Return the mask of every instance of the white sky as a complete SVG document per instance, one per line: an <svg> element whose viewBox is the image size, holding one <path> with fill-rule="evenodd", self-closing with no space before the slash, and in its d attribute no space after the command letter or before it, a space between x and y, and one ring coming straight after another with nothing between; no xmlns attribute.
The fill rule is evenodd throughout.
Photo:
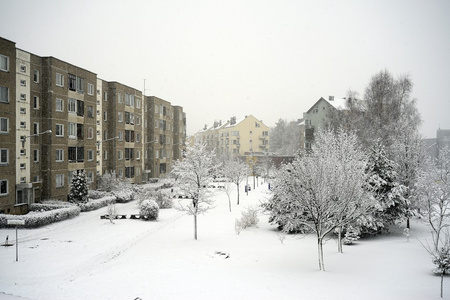
<svg viewBox="0 0 450 300"><path fill-rule="evenodd" d="M427 137L435 137L437 128L450 129L450 17L450 1L419 0L393 1L348 1L252 0L202 1L168 0L154 1L142 0L68 1L0 0L0 36L15 42L17 47L40 56L53 56L96 73L102 79L120 82L143 91L146 78L146 95L154 95L183 107L187 114L188 134L192 134L217 120L225 120L233 116L241 117L251 114L272 128L279 118L290 120L298 119L321 97L343 97L349 88L356 90L362 95L372 75L386 68L395 76L409 74L414 82L413 96L418 99L418 106L423 119L422 133Z"/></svg>

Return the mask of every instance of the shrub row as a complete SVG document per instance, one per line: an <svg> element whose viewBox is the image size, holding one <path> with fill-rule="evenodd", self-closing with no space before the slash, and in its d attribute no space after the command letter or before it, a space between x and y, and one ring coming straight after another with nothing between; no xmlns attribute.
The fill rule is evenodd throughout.
<svg viewBox="0 0 450 300"><path fill-rule="evenodd" d="M24 228L35 228L47 225L56 222L72 218L79 215L81 210L78 206L73 205L69 205L58 208L55 208L51 210L45 210L49 209L52 204L33 204L32 206L34 210L25 215L12 215L0 214L0 228L14 227L16 225L7 225L7 220L25 220Z"/></svg>
<svg viewBox="0 0 450 300"><path fill-rule="evenodd" d="M100 199L90 200L86 203L80 204L79 206L81 210L81 212L86 212L94 210L107 206L108 204L113 203L116 201L116 197L114 196L106 196Z"/></svg>
<svg viewBox="0 0 450 300"><path fill-rule="evenodd" d="M128 202L134 199L135 193L133 190L129 189L125 189L123 190L115 191L112 193L116 198L116 202L119 203L123 203Z"/></svg>

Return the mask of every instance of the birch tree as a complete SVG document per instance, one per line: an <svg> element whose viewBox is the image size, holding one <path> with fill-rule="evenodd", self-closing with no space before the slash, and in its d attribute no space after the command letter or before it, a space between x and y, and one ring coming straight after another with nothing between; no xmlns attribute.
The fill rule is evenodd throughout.
<svg viewBox="0 0 450 300"><path fill-rule="evenodd" d="M367 182L367 157L357 144L357 135L347 133L339 129L335 134L331 131L319 132L318 137L312 148L312 152L296 158L293 163L281 167L277 174L274 185L274 198L278 207L290 207L283 215L276 216L272 221L276 222L280 217L285 225L283 230L289 233L289 230L306 226L316 234L318 246L318 261L320 270L325 271L325 267L323 255L323 242L326 236L336 229L340 229L350 223L373 207L373 197Z"/></svg>
<svg viewBox="0 0 450 300"><path fill-rule="evenodd" d="M213 201L209 198L213 195L208 188L208 187L213 180L213 177L217 169L217 165L213 161L215 152L206 150L206 144L197 143L193 146L188 148L184 158L175 162L172 172L175 176L176 180L174 186L178 188L193 201L186 205L180 204L179 209L194 217L194 238L198 240L197 229L198 225L197 220L198 215L205 213L212 208Z"/></svg>

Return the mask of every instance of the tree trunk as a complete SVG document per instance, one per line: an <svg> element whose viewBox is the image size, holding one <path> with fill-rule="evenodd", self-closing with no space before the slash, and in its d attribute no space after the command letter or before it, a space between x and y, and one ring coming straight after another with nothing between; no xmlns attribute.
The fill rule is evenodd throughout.
<svg viewBox="0 0 450 300"><path fill-rule="evenodd" d="M194 237L196 241L197 239L197 215L194 215Z"/></svg>
<svg viewBox="0 0 450 300"><path fill-rule="evenodd" d="M338 229L338 251L339 253L343 253L342 240L342 228L340 227L336 228Z"/></svg>
<svg viewBox="0 0 450 300"><path fill-rule="evenodd" d="M323 258L323 239L319 237L318 238L318 254L319 266L319 270L324 271L325 271L324 263Z"/></svg>
<svg viewBox="0 0 450 300"><path fill-rule="evenodd" d="M239 188L239 184L237 184L237 205L239 205L239 195L240 197Z"/></svg>
<svg viewBox="0 0 450 300"><path fill-rule="evenodd" d="M229 210L231 213L231 199L228 193L229 206Z"/></svg>
<svg viewBox="0 0 450 300"><path fill-rule="evenodd" d="M444 278L445 272L444 270L441 274L441 284L440 297L443 298L443 290Z"/></svg>

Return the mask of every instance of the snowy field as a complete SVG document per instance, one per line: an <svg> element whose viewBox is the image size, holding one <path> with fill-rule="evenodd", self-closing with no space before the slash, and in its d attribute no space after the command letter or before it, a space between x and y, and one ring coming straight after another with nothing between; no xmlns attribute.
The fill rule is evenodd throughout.
<svg viewBox="0 0 450 300"><path fill-rule="evenodd" d="M262 184L247 196L242 190L240 206L236 206L236 194L232 196L233 212L228 212L228 199L223 191L215 191L216 208L199 217L199 240L193 240L193 217L173 209L161 210L158 222L148 222L137 220L116 220L114 224L100 218L108 209L104 208L91 212L81 213L79 217L37 229L19 229L19 261L15 262L15 247L0 247L0 299L180 299L439 299L440 278L432 275L431 259L420 243L429 233L422 221L413 220L410 241L406 241L402 228L394 228L391 234L357 242L356 246L344 246L344 254L338 253L335 239L327 240L324 250L326 272L318 271L317 244L314 236L287 236L282 244L276 229L267 223L267 216L261 215L258 228L247 229L236 235L234 226L236 218L241 216L240 210L257 204L266 197L267 185ZM138 213L137 201L124 204L117 204L118 212L122 214ZM9 234L9 241L15 242L15 229L0 229L1 244ZM450 299L450 281L446 278L446 298ZM215 252L230 254L228 258Z"/></svg>

